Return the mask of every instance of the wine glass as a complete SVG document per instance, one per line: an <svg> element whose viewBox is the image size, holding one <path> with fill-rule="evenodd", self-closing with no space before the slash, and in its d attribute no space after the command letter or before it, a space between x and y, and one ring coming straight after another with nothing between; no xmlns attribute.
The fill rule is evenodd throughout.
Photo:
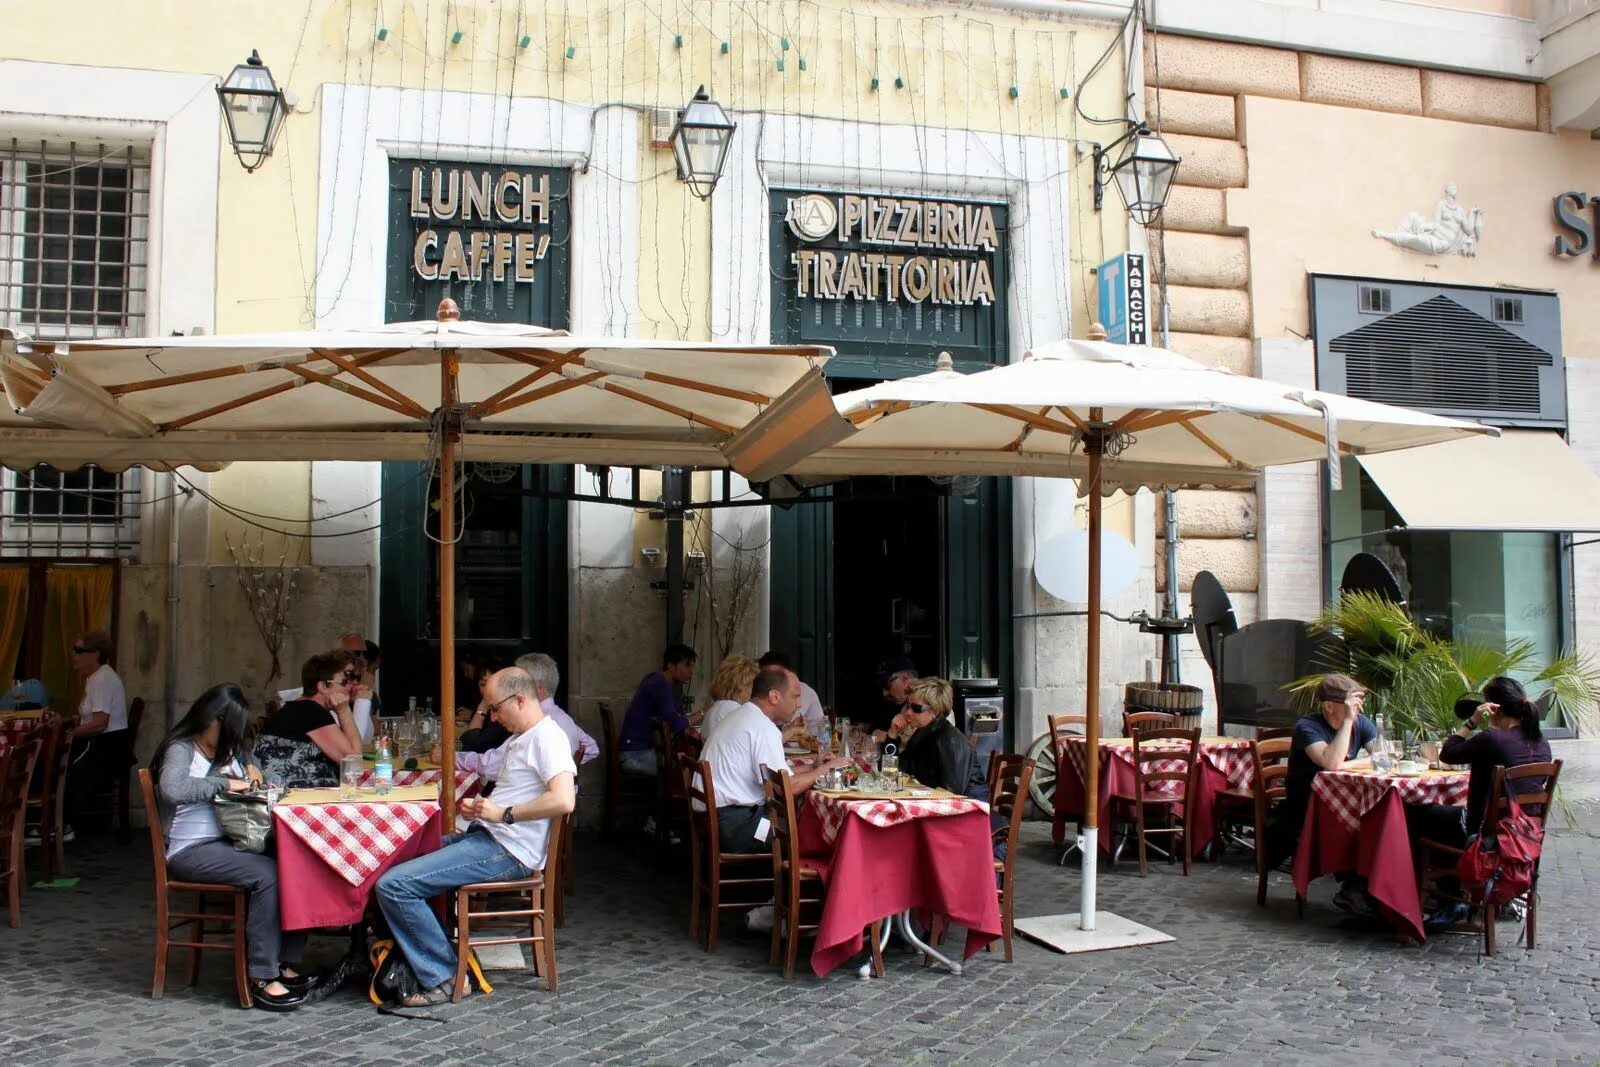
<svg viewBox="0 0 1600 1067"><path fill-rule="evenodd" d="M1372 762L1374 771L1379 774L1387 774L1392 770L1394 763L1394 755L1392 743L1381 739L1374 743L1372 751Z"/></svg>

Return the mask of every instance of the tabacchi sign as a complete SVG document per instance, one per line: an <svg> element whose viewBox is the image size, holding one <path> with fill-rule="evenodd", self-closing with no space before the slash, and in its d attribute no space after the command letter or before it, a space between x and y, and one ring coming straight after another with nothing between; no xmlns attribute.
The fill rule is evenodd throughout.
<svg viewBox="0 0 1600 1067"><path fill-rule="evenodd" d="M428 225L417 231L412 249L412 266L416 276L426 281L487 281L531 284L535 281L538 261L545 259L550 247L551 190L549 173L517 168L504 169L464 164L448 164L436 166L412 165L410 171L409 215L412 220L427 220Z"/></svg>
<svg viewBox="0 0 1600 1067"><path fill-rule="evenodd" d="M989 305L995 302L995 279L991 261L1000 244L994 209L987 204L858 195L807 193L788 198L784 220L792 235L809 244L828 242L833 248L797 248L789 258L796 271L797 294L802 298L923 303L958 306Z"/></svg>

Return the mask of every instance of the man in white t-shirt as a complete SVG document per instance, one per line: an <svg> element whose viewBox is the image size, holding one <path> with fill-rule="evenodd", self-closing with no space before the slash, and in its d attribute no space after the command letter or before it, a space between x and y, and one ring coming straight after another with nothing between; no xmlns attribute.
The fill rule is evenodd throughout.
<svg viewBox="0 0 1600 1067"><path fill-rule="evenodd" d="M135 761L128 729L127 703L123 682L109 663L112 646L110 635L105 630L90 630L74 640L71 659L74 669L84 677L84 694L78 708L78 722L73 731L65 801L67 826L63 828L63 839L70 841L74 836L71 827L75 814L89 806L97 790Z"/></svg>
<svg viewBox="0 0 1600 1067"><path fill-rule="evenodd" d="M789 772L796 793L809 789L824 771L849 762L839 757L802 772L789 771L784 754L780 725L794 717L800 697L800 682L792 672L778 666L761 670L753 684L751 701L728 713L705 743L702 758L710 767L717 805L721 849L728 852L759 852L766 848L764 783L767 769Z"/></svg>
<svg viewBox="0 0 1600 1067"><path fill-rule="evenodd" d="M779 723L780 729L803 721L807 732L813 737L820 737L826 722L826 713L815 690L802 680L799 684L799 698L797 711L788 722ZM793 668L787 656L775 650L768 650L759 661L760 668L779 667L792 672Z"/></svg>
<svg viewBox="0 0 1600 1067"><path fill-rule="evenodd" d="M413 1007L442 1003L452 997L456 955L454 947L429 903L434 897L470 883L522 879L545 867L553 822L574 810L576 770L566 735L542 710L532 677L515 666L493 674L484 690L486 713L510 732L493 798L462 798L457 809L469 823L465 830L447 837L439 850L392 868L377 881L376 894L380 907L423 991L404 1003Z"/></svg>

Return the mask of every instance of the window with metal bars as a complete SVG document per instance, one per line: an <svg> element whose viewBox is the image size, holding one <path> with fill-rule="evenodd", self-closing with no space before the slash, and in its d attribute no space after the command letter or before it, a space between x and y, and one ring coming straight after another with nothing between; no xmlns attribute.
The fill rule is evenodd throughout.
<svg viewBox="0 0 1600 1067"><path fill-rule="evenodd" d="M60 471L46 465L24 472L6 471L0 485L0 557L69 557L130 555L137 547L141 476L137 467L119 474L88 465L73 471Z"/></svg>
<svg viewBox="0 0 1600 1067"><path fill-rule="evenodd" d="M148 285L150 174L147 148L0 138L0 325L41 340L135 335L143 326Z"/></svg>

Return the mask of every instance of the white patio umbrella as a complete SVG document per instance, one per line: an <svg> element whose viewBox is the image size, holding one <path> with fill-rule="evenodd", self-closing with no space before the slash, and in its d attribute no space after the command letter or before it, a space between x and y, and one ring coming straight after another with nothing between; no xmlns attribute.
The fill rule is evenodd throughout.
<svg viewBox="0 0 1600 1067"><path fill-rule="evenodd" d="M433 460L439 463L440 499L454 501L456 463L482 461L744 468L744 454L772 458L766 444L746 445L757 416L824 422L834 411L821 370L833 349L818 346L739 346L578 336L526 325L461 322L454 301L444 300L437 321L397 323L365 330L33 343L0 330L0 378L8 403L0 407L0 464L24 470L41 462L69 470L88 462L116 470L132 464L210 467L247 460ZM440 633L454 635L454 507L440 508ZM441 739L448 766L454 750L454 648L448 637L441 641ZM789 441L778 457L837 439L815 431ZM448 822L453 811L453 776L445 774L442 798Z"/></svg>
<svg viewBox="0 0 1600 1067"><path fill-rule="evenodd" d="M837 414L825 417L826 433L813 424L773 430L792 437L807 433L824 439L848 425L855 433L787 467L794 474L1030 475L1079 479L1089 497L1084 848L1081 929L1094 930L1099 778L1100 556L1103 496L1113 490L1160 486L1250 486L1267 466L1328 458L1337 480L1340 455L1390 451L1498 431L1478 424L1234 374L1158 348L1065 340L1031 351L1019 362L965 375L952 372L946 356L934 373L874 385L834 397ZM758 480L781 472L759 467L750 476Z"/></svg>

